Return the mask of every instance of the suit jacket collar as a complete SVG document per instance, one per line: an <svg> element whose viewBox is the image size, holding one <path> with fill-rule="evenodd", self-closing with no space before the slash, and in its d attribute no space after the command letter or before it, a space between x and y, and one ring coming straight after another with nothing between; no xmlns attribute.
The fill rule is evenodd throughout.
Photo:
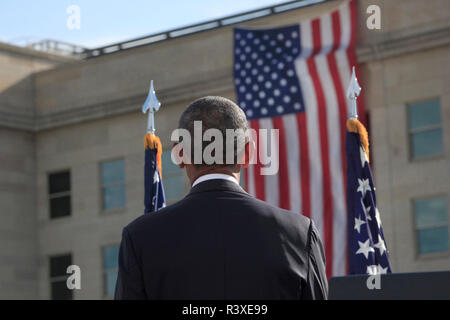
<svg viewBox="0 0 450 320"><path fill-rule="evenodd" d="M247 194L243 188L239 185L233 182L227 180L221 179L214 179L210 180L204 181L191 188L191 189L187 196L189 196L193 194L214 191L229 191L242 193Z"/></svg>

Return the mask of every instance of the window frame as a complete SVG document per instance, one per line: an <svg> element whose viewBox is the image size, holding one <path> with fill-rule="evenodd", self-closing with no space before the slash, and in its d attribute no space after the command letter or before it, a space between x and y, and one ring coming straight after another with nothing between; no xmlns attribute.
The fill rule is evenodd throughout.
<svg viewBox="0 0 450 320"><path fill-rule="evenodd" d="M48 255L48 270L49 282L48 280L49 286L49 296L50 300L63 300L61 299L53 299L52 292L52 287L53 283L63 282L67 284L67 280L70 275L70 274L65 273L67 274L59 276L53 277L51 275L51 259L61 257L70 256L71 264L72 266L73 262L73 255L70 251L69 253L63 253L51 255ZM71 294L71 298L68 300L74 300L74 290L71 290L67 288L67 290L69 290Z"/></svg>
<svg viewBox="0 0 450 320"><path fill-rule="evenodd" d="M413 139L412 140L413 135L417 133L426 132L438 129L441 129L442 140L444 140L443 124L442 119L442 110L441 101L440 97L435 96L424 99L417 100L406 103L406 113L407 123L406 127L407 131L408 147L408 157L410 162L419 162L443 158L445 155L445 142L443 141L442 149L440 153L427 156L422 156L420 157L414 156ZM440 125L430 125L422 128L416 129L410 129L410 125L411 115L410 108L414 105L422 103L430 102L431 101L437 101L439 105L440 115Z"/></svg>
<svg viewBox="0 0 450 320"><path fill-rule="evenodd" d="M450 220L449 199L448 195L445 193L438 193L434 194L421 196L410 198L410 207L414 237L415 252L416 260L426 260L438 258L443 258L450 257ZM416 221L415 202L425 200L434 199L437 198L445 198L447 202L447 224L440 224L424 227L426 228L418 228ZM449 237L449 249L446 251L426 253L421 253L419 246L420 245L419 238L419 230L429 229L434 228L441 227L446 225Z"/></svg>
<svg viewBox="0 0 450 320"><path fill-rule="evenodd" d="M110 244L106 244L101 246L101 252L102 262L101 266L102 268L101 272L102 276L102 284L103 282L102 289L102 295L104 299L113 299L114 297L114 292L111 296L107 294L107 281L106 277L107 273L112 271L115 270L117 274L119 270L119 264L117 260L117 267L114 269L110 269L106 270L105 265L105 249L113 247L118 247L119 251L120 249L120 243L112 243ZM119 253L117 258L119 259Z"/></svg>
<svg viewBox="0 0 450 320"><path fill-rule="evenodd" d="M98 178L100 190L99 195L100 193L99 205L101 214L107 214L124 212L127 207L127 189L126 176L127 178L126 171L126 161L125 157L119 157L117 158L113 158L109 159L101 160L98 165L99 171ZM105 185L103 183L102 169L102 165L105 163L119 161L122 160L124 164L123 171L124 169L124 179L122 183L112 183ZM104 194L105 186L108 187L120 186L122 185L124 186L124 190L125 202L123 207L117 208L106 209L104 201Z"/></svg>
<svg viewBox="0 0 450 320"><path fill-rule="evenodd" d="M48 212L48 216L49 220L57 220L71 217L72 215L72 186L72 173L70 168L65 168L67 169L62 169L53 171L49 171L46 173L47 177L47 196ZM68 171L69 175L69 191L58 192L50 194L50 176L53 175L63 173ZM69 207L70 211L68 215L53 217L52 218L51 205L51 200L57 198L66 197L64 196L69 196Z"/></svg>

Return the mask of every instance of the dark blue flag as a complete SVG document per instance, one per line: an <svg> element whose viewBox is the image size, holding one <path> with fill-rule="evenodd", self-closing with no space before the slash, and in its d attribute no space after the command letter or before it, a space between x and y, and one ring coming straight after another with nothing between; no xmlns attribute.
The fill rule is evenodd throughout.
<svg viewBox="0 0 450 320"><path fill-rule="evenodd" d="M165 206L165 196L164 189L161 177L161 159L162 147L159 137L149 133L145 137L144 143L145 147L145 167L144 172L145 186L144 193L145 213L154 212Z"/></svg>
<svg viewBox="0 0 450 320"><path fill-rule="evenodd" d="M349 274L372 274L391 273L391 269L379 212L376 205L375 187L374 186L368 159L368 141L367 132L363 125L357 120L348 120L347 125L348 130L346 136L347 170L347 197L348 219L348 258Z"/></svg>

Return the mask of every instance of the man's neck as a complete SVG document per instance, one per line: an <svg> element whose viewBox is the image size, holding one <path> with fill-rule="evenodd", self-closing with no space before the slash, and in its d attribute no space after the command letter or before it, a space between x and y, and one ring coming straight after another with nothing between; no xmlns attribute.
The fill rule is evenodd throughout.
<svg viewBox="0 0 450 320"><path fill-rule="evenodd" d="M238 181L239 181L240 177L240 173L235 173L228 169L222 168L212 168L210 169L206 169L202 170L194 175L193 176L190 180L192 186L196 180L203 176L210 174L224 174L232 177Z"/></svg>

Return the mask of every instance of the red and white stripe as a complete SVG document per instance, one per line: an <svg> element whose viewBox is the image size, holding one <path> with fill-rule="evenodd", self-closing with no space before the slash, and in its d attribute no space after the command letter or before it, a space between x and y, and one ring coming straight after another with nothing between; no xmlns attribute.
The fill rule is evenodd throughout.
<svg viewBox="0 0 450 320"><path fill-rule="evenodd" d="M296 71L299 79L306 111L277 117L251 120L249 125L254 129L279 129L279 144L273 147L279 151L279 170L277 175L265 176L260 175L261 164L250 165L245 173L245 183L249 193L276 206L303 214L313 219L324 243L327 262L327 276L346 275L347 255L346 171L345 152L345 123L347 118L348 102L346 90L351 74L351 66L356 65L356 57L354 49L356 9L356 1L350 1L331 13L312 20L301 22L299 27L301 36L301 55L295 62ZM362 102L359 98L359 114L364 115ZM267 145L258 143L258 147Z"/></svg>

